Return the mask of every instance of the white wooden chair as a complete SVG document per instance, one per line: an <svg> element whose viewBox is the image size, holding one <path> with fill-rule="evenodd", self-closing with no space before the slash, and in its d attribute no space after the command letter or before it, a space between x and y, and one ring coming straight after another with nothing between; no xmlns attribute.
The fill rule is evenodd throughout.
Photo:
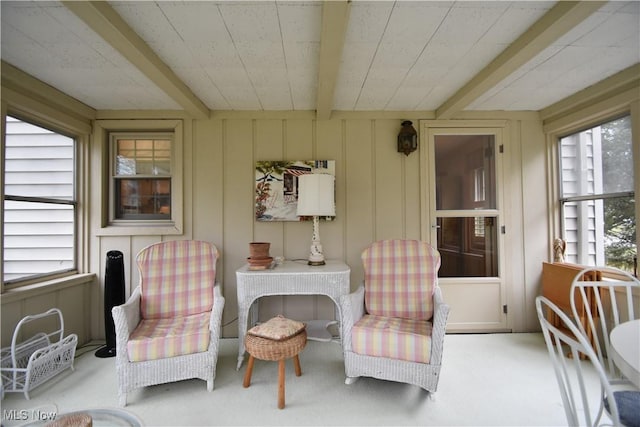
<svg viewBox="0 0 640 427"><path fill-rule="evenodd" d="M225 301L215 280L218 251L215 246L207 242L186 240L155 243L138 252L137 260L140 276L140 284L125 304L114 307L112 311L116 332L116 366L119 402L120 406L126 406L128 392L136 388L194 378L205 379L209 391L213 390L221 331L221 319Z"/></svg>
<svg viewBox="0 0 640 427"><path fill-rule="evenodd" d="M620 383L627 383L615 366L612 359L607 355L611 354L609 335L614 327L625 321L637 319L640 314L639 299L640 301L640 281L628 273L618 269L609 267L588 267L577 274L571 285L570 298L572 313L575 319L584 318L578 324L580 331L591 343L600 363L608 373L610 380ZM600 280L584 280L585 277L596 277ZM597 274L587 274L593 271Z"/></svg>
<svg viewBox="0 0 640 427"><path fill-rule="evenodd" d="M440 289L437 285L437 274L440 264L440 256L438 251L425 242L414 240L385 240L373 243L362 253L365 275L364 283L353 293L341 298L343 347L347 385L362 376L413 384L431 392L436 392L440 374L446 323L450 307L443 301Z"/></svg>
<svg viewBox="0 0 640 427"><path fill-rule="evenodd" d="M588 340L579 330L573 321L558 307L545 297L540 296L536 297L536 309L558 384L567 420L569 426L599 426L605 409L612 422L603 425L637 425L638 417L637 398L636 391L614 391L604 368L600 363ZM599 384L600 390L591 389L592 371L595 371ZM550 313L562 322L560 326L556 326L548 320ZM597 404L598 410L592 410ZM582 353L588 357L580 357Z"/></svg>

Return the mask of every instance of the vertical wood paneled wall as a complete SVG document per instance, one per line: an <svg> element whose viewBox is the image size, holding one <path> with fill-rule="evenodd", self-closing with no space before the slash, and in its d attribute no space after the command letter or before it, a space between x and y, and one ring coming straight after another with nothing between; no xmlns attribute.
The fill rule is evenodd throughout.
<svg viewBox="0 0 640 427"><path fill-rule="evenodd" d="M97 270L100 284L92 302L93 312L92 331L95 337L102 337L101 300L105 253L115 248L124 252L128 294L137 284L138 280L134 257L141 248L156 241L178 238L207 240L213 242L221 252L218 275L226 300L223 320L225 337L237 336L237 306L235 270L244 264L249 253L249 242L256 241L271 241L271 255L295 259L307 257L311 238L311 224L295 222L258 222L254 220L254 167L257 160L296 160L327 159L336 161L336 221L321 224L321 237L326 258L344 260L351 268L351 288L355 289L363 277L360 253L372 241L389 238L421 239L421 211L420 152L406 156L396 151L396 140L402 119L337 118L323 121L307 118L254 118L242 115L194 121L185 125L185 172L185 234L181 236L95 236L92 266ZM264 319L279 313L299 319L334 318L334 304L326 297L301 296L297 297L271 297L262 299L260 316ZM534 271L529 291L523 283L515 283L514 295L523 304L537 286L538 277ZM544 177L544 155L540 155L542 162L537 164L535 174ZM520 220L523 215L522 204L515 206L515 218ZM531 141L539 147L528 150L543 153L544 142ZM519 157L512 172L519 176L522 171ZM520 134L515 136L516 155L520 154ZM519 320L518 329L523 330L529 327ZM518 266L523 254L518 254Z"/></svg>
<svg viewBox="0 0 640 427"><path fill-rule="evenodd" d="M372 241L384 238L420 238L420 207L419 156L417 152L409 156L396 152L396 139L401 120L341 120L228 118L194 121L192 128L193 138L185 138L185 160L191 167L185 167L185 186L192 185L185 190L185 213L185 236L100 236L96 264L101 284L104 273L104 258L107 251L114 249L124 252L128 294L136 286L138 279L134 258L137 251L146 245L162 239L191 238L212 241L221 251L218 278L222 282L226 303L223 322L225 336L235 336L237 332L237 306L235 270L246 262L249 241L271 241L271 255L294 259L307 257L311 238L311 224L295 222L258 222L254 220L254 168L256 160L292 160L325 159L336 161L336 221L321 224L321 237L326 258L345 260L351 267L353 289L363 278L359 252ZM301 319L334 318L334 304L326 297L266 297L261 304L261 318L281 313ZM97 316L93 321L94 333L101 336L102 320ZM92 306L96 312L100 309L101 299L97 295Z"/></svg>
<svg viewBox="0 0 640 427"><path fill-rule="evenodd" d="M62 312L64 324L64 336L71 334L76 334L80 345L88 342L93 338L89 320L93 316L103 316L102 311L92 314L90 302L93 294L97 288L95 275L86 274L77 277L68 282L54 281L46 288L34 286L22 292L8 292L3 294L1 308L2 315L1 330L1 348L10 347L16 326L24 316L42 313L54 307L59 308ZM22 336L16 341L19 343L42 331L43 321L36 321L21 328ZM58 325L57 320L49 317L45 331L52 332ZM100 335L104 337L104 328Z"/></svg>

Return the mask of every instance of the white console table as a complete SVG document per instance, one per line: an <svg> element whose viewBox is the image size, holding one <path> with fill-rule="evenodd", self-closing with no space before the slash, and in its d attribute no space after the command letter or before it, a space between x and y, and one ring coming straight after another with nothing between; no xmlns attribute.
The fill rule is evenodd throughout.
<svg viewBox="0 0 640 427"><path fill-rule="evenodd" d="M238 336L239 348L237 369L239 370L243 362L245 350L244 339L247 328L248 315L252 314L251 326L257 321L257 303L252 311L252 306L260 297L278 295L325 295L332 299L336 306L337 314L337 320L341 318L339 299L350 292L350 267L343 262L328 260L324 266L310 266L303 262L286 261L270 269L260 270L250 270L248 264L236 270L237 284L238 314ZM340 327L340 335L343 329Z"/></svg>

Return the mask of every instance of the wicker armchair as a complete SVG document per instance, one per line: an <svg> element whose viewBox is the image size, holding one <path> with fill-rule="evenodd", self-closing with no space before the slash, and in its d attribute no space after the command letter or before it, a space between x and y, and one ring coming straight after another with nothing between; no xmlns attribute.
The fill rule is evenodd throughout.
<svg viewBox="0 0 640 427"><path fill-rule="evenodd" d="M343 347L347 385L351 383L358 377L364 376L413 384L431 392L436 392L441 366L444 339L449 307L443 300L440 289L437 285L437 274L440 264L440 254L427 243L414 240L386 240L373 243L362 253L365 275L364 283L353 293L342 298L341 303L342 309Z"/></svg>
<svg viewBox="0 0 640 427"><path fill-rule="evenodd" d="M127 406L127 392L141 387L194 378L205 379L209 391L213 390L221 329L221 319L225 301L215 280L218 252L214 244L198 241L169 241L150 245L140 251L136 257L140 275L140 284L125 304L114 307L112 311L116 332L116 368L120 406Z"/></svg>

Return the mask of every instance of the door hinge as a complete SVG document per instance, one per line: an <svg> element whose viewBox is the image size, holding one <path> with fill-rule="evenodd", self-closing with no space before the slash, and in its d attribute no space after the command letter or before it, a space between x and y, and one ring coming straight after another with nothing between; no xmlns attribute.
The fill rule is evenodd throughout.
<svg viewBox="0 0 640 427"><path fill-rule="evenodd" d="M505 303L505 305L503 305L503 313L506 314L508 313L508 307Z"/></svg>
<svg viewBox="0 0 640 427"><path fill-rule="evenodd" d="M506 234L506 228L503 224L503 226L501 226L501 232L502 234Z"/></svg>
<svg viewBox="0 0 640 427"><path fill-rule="evenodd" d="M499 153L504 153L504 146L505 145L501 144L499 146Z"/></svg>

